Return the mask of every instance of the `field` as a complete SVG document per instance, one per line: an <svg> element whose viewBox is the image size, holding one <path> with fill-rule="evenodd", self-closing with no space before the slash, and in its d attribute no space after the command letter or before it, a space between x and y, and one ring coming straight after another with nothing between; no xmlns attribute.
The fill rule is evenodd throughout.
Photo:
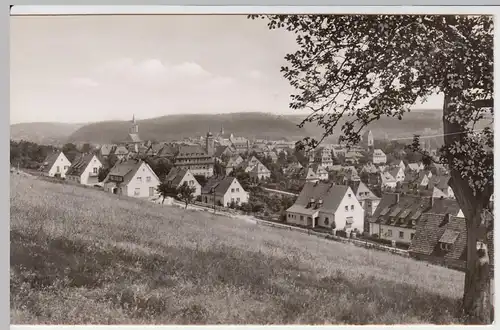
<svg viewBox="0 0 500 330"><path fill-rule="evenodd" d="M460 323L457 313L462 292L463 274L458 272L374 250L367 250L294 232L260 226L253 223L196 211L190 211L112 195L97 190L49 182L12 173L10 182L11 242L10 257L11 285L11 324L299 324L405 324L410 323L443 324Z"/></svg>

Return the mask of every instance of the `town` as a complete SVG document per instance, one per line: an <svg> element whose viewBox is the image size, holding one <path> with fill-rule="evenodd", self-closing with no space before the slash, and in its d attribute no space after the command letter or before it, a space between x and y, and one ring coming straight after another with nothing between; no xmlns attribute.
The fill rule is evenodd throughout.
<svg viewBox="0 0 500 330"><path fill-rule="evenodd" d="M221 212L227 211L253 215L257 218L353 239L362 239L408 251L411 257L460 270L465 268L466 227L464 216L459 207L449 183L450 177L446 166L435 164L425 166L419 154L407 149L404 143L379 143L369 129L365 132L359 145L351 148L338 144L327 144L308 152L296 149L296 141L273 141L261 139L250 140L244 137L225 132L222 126L218 132L207 132L206 136L188 138L178 141L156 143L141 140L138 121L133 117L121 143L97 145L83 144L66 153L62 150L53 150L42 163L29 162L30 172L76 184L98 188L110 193L149 200L158 203L183 203L186 209L190 204ZM438 152L423 141L422 148L433 156ZM488 214L492 218L493 200L492 196Z"/></svg>

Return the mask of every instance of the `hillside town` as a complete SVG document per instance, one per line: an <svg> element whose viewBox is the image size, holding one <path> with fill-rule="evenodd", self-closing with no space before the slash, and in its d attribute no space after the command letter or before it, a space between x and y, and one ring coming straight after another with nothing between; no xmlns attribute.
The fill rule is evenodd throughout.
<svg viewBox="0 0 500 330"><path fill-rule="evenodd" d="M412 257L458 269L465 268L466 229L464 216L459 207L449 183L450 178L446 165L425 165L419 155L403 148L396 148L390 142L380 143L369 129L364 133L360 144L350 148L341 144L328 144L311 151L302 151L295 148L296 141L273 141L261 139L250 140L234 133L226 133L222 126L217 133L208 131L205 136L188 138L178 141L155 142L141 140L138 124L134 115L121 143L79 146L84 152L72 150L71 158L64 150L54 149L33 172L70 183L92 187L113 194L149 200L156 203L184 203L186 208L191 204L218 212L238 212L266 220L328 233L345 238L369 240L374 243L406 250ZM437 151L424 142L421 147L435 156ZM492 217L492 201L487 216Z"/></svg>

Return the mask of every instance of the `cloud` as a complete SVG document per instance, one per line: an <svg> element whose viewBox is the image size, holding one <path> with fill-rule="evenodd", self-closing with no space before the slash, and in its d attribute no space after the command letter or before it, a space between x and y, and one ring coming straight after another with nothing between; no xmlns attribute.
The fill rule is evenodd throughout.
<svg viewBox="0 0 500 330"><path fill-rule="evenodd" d="M96 81L90 78L82 77L75 77L77 78L72 78L70 81L71 84L75 86L96 87L100 85L97 81Z"/></svg>
<svg viewBox="0 0 500 330"><path fill-rule="evenodd" d="M196 63L192 62L185 62L178 65L172 67L172 71L176 73L181 75L194 76L207 76L211 74L202 67Z"/></svg>
<svg viewBox="0 0 500 330"><path fill-rule="evenodd" d="M264 74L261 71L257 70L251 70L248 75L249 75L250 78L255 79L259 79L263 78Z"/></svg>

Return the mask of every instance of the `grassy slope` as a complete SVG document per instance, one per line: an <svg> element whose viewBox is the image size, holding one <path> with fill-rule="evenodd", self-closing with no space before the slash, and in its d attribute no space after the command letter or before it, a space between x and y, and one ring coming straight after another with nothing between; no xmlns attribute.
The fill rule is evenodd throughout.
<svg viewBox="0 0 500 330"><path fill-rule="evenodd" d="M406 323L455 323L460 321L454 317L462 290L463 274L377 251L367 250L298 233L258 226L253 223L113 196L100 191L11 175L11 323L27 323L75 324L80 323L122 324L126 323L187 324L197 323L254 324L307 323L323 324Z"/></svg>

